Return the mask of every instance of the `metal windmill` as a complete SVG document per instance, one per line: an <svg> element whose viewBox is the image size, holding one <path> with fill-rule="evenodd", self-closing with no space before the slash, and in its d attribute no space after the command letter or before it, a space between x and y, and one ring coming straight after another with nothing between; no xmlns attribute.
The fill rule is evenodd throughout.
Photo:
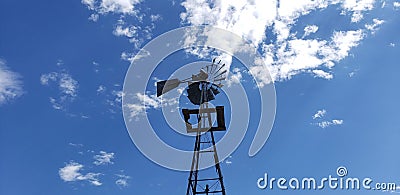
<svg viewBox="0 0 400 195"><path fill-rule="evenodd" d="M185 119L186 127L188 133L196 133L196 138L186 195L205 194L226 194L221 170L218 157L217 150L215 143L214 132L217 131L226 131L224 112L224 107L220 106L212 107L208 102L215 99L215 96L220 93L219 89L223 86L221 82L226 79L227 70L224 70L225 64L220 65L221 61L216 63L214 58L212 63L200 69L200 72L184 80L174 79L157 82L157 96L160 96L184 83L188 83L187 96L191 103L200 107L197 109L182 109L182 113ZM216 172L214 176L199 177L199 166L201 154L207 154L211 153L213 157L215 170ZM197 120L197 126L193 126L189 121L191 115L195 115ZM212 115L216 115L216 126L213 126Z"/></svg>

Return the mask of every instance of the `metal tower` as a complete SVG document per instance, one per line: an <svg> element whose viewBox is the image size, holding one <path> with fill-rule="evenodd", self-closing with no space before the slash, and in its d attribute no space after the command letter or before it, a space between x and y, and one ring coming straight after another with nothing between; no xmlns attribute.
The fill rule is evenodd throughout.
<svg viewBox="0 0 400 195"><path fill-rule="evenodd" d="M200 107L197 109L182 109L182 113L185 119L186 127L188 133L196 133L196 140L194 146L192 162L188 182L186 195L207 194L220 194L224 195L226 194L215 141L214 132L217 131L226 131L224 112L224 107L220 106L212 107L208 102L215 99L215 95L220 93L218 89L222 87L221 81L225 80L227 70L222 70L226 64L220 65L221 60L216 64L214 59L212 63L201 69L199 74L193 75L189 78L182 80L175 79L162 81L157 82L157 97L177 87L182 83L188 83L188 87L187 91L190 102ZM202 156L210 153L214 161L213 164L215 169L215 173L204 176L200 174L199 166ZM197 124L192 125L189 121L191 115L195 115ZM215 117L217 126L213 126L213 114Z"/></svg>
<svg viewBox="0 0 400 195"><path fill-rule="evenodd" d="M215 144L214 131L222 131L226 130L224 118L224 106L218 106L215 108L210 108L208 102L204 102L199 109L188 110L183 108L182 112L186 121L187 131L196 133L196 138L188 184L186 195L205 194L226 194L221 170L216 146ZM216 173L214 177L199 177L199 166L201 155L207 153L212 153L214 161L214 166ZM198 127L193 129L191 125L188 121L190 114L195 114L197 117ZM202 82L200 85L201 89L201 98L205 97L207 100L207 83ZM217 114L217 127L212 127L212 119L211 114L213 113Z"/></svg>

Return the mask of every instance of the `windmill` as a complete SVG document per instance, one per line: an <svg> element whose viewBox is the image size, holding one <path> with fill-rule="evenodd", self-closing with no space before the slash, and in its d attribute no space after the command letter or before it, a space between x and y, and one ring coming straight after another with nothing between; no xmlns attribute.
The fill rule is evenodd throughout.
<svg viewBox="0 0 400 195"><path fill-rule="evenodd" d="M189 177L186 195L205 194L226 194L221 170L218 157L214 134L215 131L226 131L224 112L224 106L219 106L213 107L207 102L214 100L216 95L220 93L219 89L223 86L222 83L226 78L227 71L224 64L221 65L221 60L216 63L215 57L212 62L212 63L200 69L199 73L183 80L175 79L161 81L157 82L157 95L158 97L176 88L181 84L187 83L187 97L192 104L199 106L199 109L182 109L182 113L186 124L186 129L188 133L196 133L196 139L194 147L190 174ZM212 154L215 170L216 171L215 176L200 177L199 172L199 165L202 154ZM193 125L189 121L191 115L195 115L197 120L197 125ZM213 125L212 115L216 115L216 126Z"/></svg>

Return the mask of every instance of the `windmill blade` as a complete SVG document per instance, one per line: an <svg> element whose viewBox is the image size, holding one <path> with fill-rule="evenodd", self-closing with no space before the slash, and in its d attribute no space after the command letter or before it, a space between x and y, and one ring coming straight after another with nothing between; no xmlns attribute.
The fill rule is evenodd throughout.
<svg viewBox="0 0 400 195"><path fill-rule="evenodd" d="M157 97L158 97L169 91L178 87L181 82L179 79L172 79L170 80L166 80L157 82Z"/></svg>
<svg viewBox="0 0 400 195"><path fill-rule="evenodd" d="M222 75L226 73L228 71L226 70L225 70L213 78L217 78Z"/></svg>
<svg viewBox="0 0 400 195"><path fill-rule="evenodd" d="M221 68L221 66L218 70L218 66L220 65L221 61L220 59L217 64L214 64L213 62L212 67L209 73L210 73L210 75L216 74ZM224 66L223 64L222 66Z"/></svg>
<svg viewBox="0 0 400 195"><path fill-rule="evenodd" d="M219 92L218 90L218 93L214 93L214 91L210 89L207 89L207 96L203 99L202 103L207 102L208 102L215 99L215 95L213 94L218 94Z"/></svg>
<svg viewBox="0 0 400 195"><path fill-rule="evenodd" d="M210 88L210 89L214 95L216 95L220 93L220 92L217 87L216 88L213 84Z"/></svg>
<svg viewBox="0 0 400 195"><path fill-rule="evenodd" d="M215 79L214 82L221 81L225 80L226 78L227 77L223 77L221 78Z"/></svg>
<svg viewBox="0 0 400 195"><path fill-rule="evenodd" d="M225 68L225 64L224 64L214 73L217 74L224 66Z"/></svg>
<svg viewBox="0 0 400 195"><path fill-rule="evenodd" d="M189 85L187 91L187 96L191 103L193 103L195 105L200 105L201 103L201 91L199 87L200 87L200 82L195 82L190 84Z"/></svg>

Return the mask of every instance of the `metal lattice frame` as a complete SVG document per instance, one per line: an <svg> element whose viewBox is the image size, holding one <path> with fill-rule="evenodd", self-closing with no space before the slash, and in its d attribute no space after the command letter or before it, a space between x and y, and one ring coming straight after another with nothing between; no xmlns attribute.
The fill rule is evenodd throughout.
<svg viewBox="0 0 400 195"><path fill-rule="evenodd" d="M214 132L211 130L204 133L200 130L206 128L211 128L212 126L211 114L208 112L202 112L202 109L208 109L209 107L208 103L206 102L201 105L197 116L198 122L198 129L199 129L196 133L196 138L193 155L191 169L188 182L187 191L186 195L207 194L219 194L226 195L223 179L218 157L217 150L215 143ZM202 153L213 153L214 162L214 166L216 171L216 177L204 178L199 178L199 168L200 158ZM205 98L207 95L207 82L201 82L201 98ZM211 150L204 150L204 148L211 148ZM210 147L203 147L205 146L212 146Z"/></svg>

